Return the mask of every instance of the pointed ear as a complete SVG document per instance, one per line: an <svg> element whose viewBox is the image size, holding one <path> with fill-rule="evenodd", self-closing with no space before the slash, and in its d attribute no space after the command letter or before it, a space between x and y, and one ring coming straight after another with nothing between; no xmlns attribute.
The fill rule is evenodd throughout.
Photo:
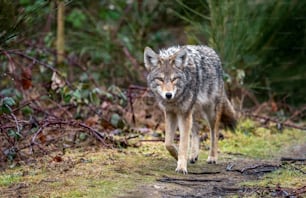
<svg viewBox="0 0 306 198"><path fill-rule="evenodd" d="M152 68L157 66L158 60L158 56L150 47L146 47L144 51L144 63L147 70L150 71Z"/></svg>
<svg viewBox="0 0 306 198"><path fill-rule="evenodd" d="M187 49L185 48L181 48L177 53L176 52L174 56L175 58L175 63L176 67L182 68L182 67L186 66L188 62L188 58Z"/></svg>

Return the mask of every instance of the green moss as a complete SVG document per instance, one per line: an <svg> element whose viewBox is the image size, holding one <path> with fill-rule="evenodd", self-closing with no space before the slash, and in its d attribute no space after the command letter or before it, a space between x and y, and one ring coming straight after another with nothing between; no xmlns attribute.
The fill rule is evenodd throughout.
<svg viewBox="0 0 306 198"><path fill-rule="evenodd" d="M224 140L219 142L221 151L225 153L238 153L253 158L257 158L264 159L273 157L277 157L280 153L291 145L306 142L306 137L304 132L300 130L286 129L283 131L278 131L272 126L265 128L258 126L253 122L248 119L240 124L236 133L234 134L225 134L229 137Z"/></svg>
<svg viewBox="0 0 306 198"><path fill-rule="evenodd" d="M4 173L0 175L0 186L3 187L8 186L14 183L19 182L21 178L21 174L17 173L16 175L16 173L12 174L6 174Z"/></svg>
<svg viewBox="0 0 306 198"><path fill-rule="evenodd" d="M124 193L128 190L136 189L140 185L154 182L157 178L165 174L170 175L176 174L174 170L176 165L175 160L170 157L162 144L148 143L139 148L119 149L103 149L96 151L85 152L82 150L67 150L62 162L57 163L53 162L46 156L41 159L39 163L33 166L25 166L6 170L0 177L0 190L10 190L6 187L19 181L27 184L30 197L113 197ZM24 171L26 174L22 176Z"/></svg>
<svg viewBox="0 0 306 198"><path fill-rule="evenodd" d="M242 185L251 186L262 186L275 188L276 185L281 185L281 187L292 188L296 189L304 186L306 182L306 179L305 174L289 165L288 166L284 166L280 169L271 173L265 175L261 180L253 181L242 183ZM306 171L306 169L304 166L304 171Z"/></svg>
<svg viewBox="0 0 306 198"><path fill-rule="evenodd" d="M228 138L220 142L220 149L225 156L228 153L238 153L250 158L257 159L277 160L288 152L288 149L294 145L300 145L305 144L306 140L305 131L290 129L285 129L282 131L278 131L274 125L268 127L270 128L264 128L249 120L241 122L236 133L235 134L227 133ZM302 171L306 171L305 167L294 168L294 165L284 165L278 170L264 175L264 177L259 180L241 183L241 185L252 186L262 186L266 187L269 186L274 188L277 184L281 184L282 187L293 188L302 187L306 182L306 178ZM292 153L288 154L292 156Z"/></svg>

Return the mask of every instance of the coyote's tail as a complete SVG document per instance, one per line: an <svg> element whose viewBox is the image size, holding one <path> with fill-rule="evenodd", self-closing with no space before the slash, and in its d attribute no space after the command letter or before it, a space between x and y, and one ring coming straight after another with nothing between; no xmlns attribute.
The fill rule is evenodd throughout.
<svg viewBox="0 0 306 198"><path fill-rule="evenodd" d="M226 97L225 100L222 113L221 116L221 121L226 129L230 129L234 133L237 125L237 120L235 111L232 105L228 99Z"/></svg>

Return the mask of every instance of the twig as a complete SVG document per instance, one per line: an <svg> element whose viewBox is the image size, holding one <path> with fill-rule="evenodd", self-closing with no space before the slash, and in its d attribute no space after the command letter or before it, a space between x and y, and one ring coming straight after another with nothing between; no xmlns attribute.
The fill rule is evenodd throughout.
<svg viewBox="0 0 306 198"><path fill-rule="evenodd" d="M93 128L86 125L87 124L79 123L79 127L80 126L87 129L101 142L105 144L105 138L107 137L105 133L103 133L103 135L98 131L94 129Z"/></svg>
<svg viewBox="0 0 306 198"><path fill-rule="evenodd" d="M27 106L37 100L41 98L43 96L39 96L33 99L28 100L28 101L23 102L23 104L20 104L17 108L13 109L12 113L13 112L15 112L21 109L26 106Z"/></svg>
<svg viewBox="0 0 306 198"><path fill-rule="evenodd" d="M138 140L141 142L164 142L164 139L160 138L162 139L150 139L144 140L146 139L142 140Z"/></svg>
<svg viewBox="0 0 306 198"><path fill-rule="evenodd" d="M222 179L182 179L176 178L164 177L160 179L157 179L157 181L165 183L172 183L181 185L185 185L189 183L189 184L194 185L194 183L201 182L221 182L225 179L220 178Z"/></svg>
<svg viewBox="0 0 306 198"><path fill-rule="evenodd" d="M20 129L18 121L16 117L13 113L9 114L12 116L16 124L17 133L20 134Z"/></svg>
<svg viewBox="0 0 306 198"><path fill-rule="evenodd" d="M133 105L133 96L132 98L130 87L127 92L127 94L129 102L131 108L132 116L132 121L134 125L136 124L135 117L135 115Z"/></svg>
<svg viewBox="0 0 306 198"><path fill-rule="evenodd" d="M305 111L306 111L306 106L303 107L297 111L292 114L289 118L285 120L285 122L289 120L291 120L299 115Z"/></svg>
<svg viewBox="0 0 306 198"><path fill-rule="evenodd" d="M16 117L12 112L13 112L10 106L6 105L7 108L9 109L11 117L14 119L16 126L17 133L20 134L20 129L18 121Z"/></svg>
<svg viewBox="0 0 306 198"><path fill-rule="evenodd" d="M2 133L3 133L6 139L12 148L14 145L14 143L11 139L5 131L4 133L4 129L6 128L2 127L0 129L1 134ZM16 126L11 126L13 127L7 127L9 128L13 128Z"/></svg>
<svg viewBox="0 0 306 198"><path fill-rule="evenodd" d="M106 135L105 133L101 133L95 129L92 128L83 123L78 122L74 120L69 121L55 120L49 121L51 120L44 120L42 125L37 131L34 135L32 139L32 143L35 144L39 144L35 141L37 137L40 134L44 128L53 125L68 125L73 126L80 127L84 128L88 130L102 143L107 146L105 139L107 139L111 141L113 141L111 137Z"/></svg>
<svg viewBox="0 0 306 198"><path fill-rule="evenodd" d="M74 116L70 113L72 112L67 111L64 107L63 109L63 106L54 101L50 99L47 99L56 106L58 107L58 109L62 110L64 112L71 118Z"/></svg>
<svg viewBox="0 0 306 198"><path fill-rule="evenodd" d="M222 172L218 171L204 171L202 172L188 172L188 174L197 175L204 175L215 174L219 174Z"/></svg>
<svg viewBox="0 0 306 198"><path fill-rule="evenodd" d="M261 165L257 165L250 167L243 168L241 171L241 173L251 174L263 173L270 172L277 170L277 169L281 167L278 165L263 164ZM254 170L256 171L253 171L253 173L252 172L252 170ZM260 169L258 170L255 169ZM251 173L248 173L249 172Z"/></svg>
<svg viewBox="0 0 306 198"><path fill-rule="evenodd" d="M131 55L129 51L126 47L122 45L123 47L123 51L125 55L128 59L133 65L135 68L139 67L139 65L136 59Z"/></svg>
<svg viewBox="0 0 306 198"><path fill-rule="evenodd" d="M258 119L264 119L266 123L267 122L273 122L277 124L280 124L287 127L303 130L306 130L306 127L302 126L298 126L294 124L281 122L275 119L269 117L257 115L249 113L245 113L246 116L252 117Z"/></svg>
<svg viewBox="0 0 306 198"><path fill-rule="evenodd" d="M35 141L37 137L42 131L45 127L46 127L51 123L45 123L40 127L38 129L32 138L32 142L31 140L32 144L38 145L36 144L39 144Z"/></svg>
<svg viewBox="0 0 306 198"><path fill-rule="evenodd" d="M293 162L302 161L306 161L306 158L295 158L285 157L281 157L280 161L285 162Z"/></svg>
<svg viewBox="0 0 306 198"><path fill-rule="evenodd" d="M227 171L234 171L238 172L242 174L255 174L271 172L276 170L282 166L279 165L263 164L259 165L255 165L250 167L246 167L242 169L233 169L234 165L235 164L228 164L226 168Z"/></svg>
<svg viewBox="0 0 306 198"><path fill-rule="evenodd" d="M147 88L145 87L140 86L136 85L131 85L128 87L127 94L127 95L131 109L132 115L132 121L135 126L136 122L134 109L133 102L134 98L139 98L143 96L143 95L147 90ZM140 93L137 93L138 92Z"/></svg>

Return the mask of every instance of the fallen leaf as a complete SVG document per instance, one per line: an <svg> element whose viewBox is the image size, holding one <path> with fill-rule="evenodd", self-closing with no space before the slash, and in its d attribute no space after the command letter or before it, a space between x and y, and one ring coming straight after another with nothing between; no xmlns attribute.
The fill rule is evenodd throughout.
<svg viewBox="0 0 306 198"><path fill-rule="evenodd" d="M21 81L23 89L25 90L29 89L32 85L32 72L30 68L27 67L22 69L21 77Z"/></svg>
<svg viewBox="0 0 306 198"><path fill-rule="evenodd" d="M58 156L54 156L56 157L53 157L53 161L56 162L62 162L63 161L62 157Z"/></svg>
<svg viewBox="0 0 306 198"><path fill-rule="evenodd" d="M96 114L95 116L89 117L89 118L85 120L85 124L88 126L92 126L97 124L99 120L99 118Z"/></svg>
<svg viewBox="0 0 306 198"><path fill-rule="evenodd" d="M51 79L52 82L51 87L52 90L55 90L64 86L65 84L64 80L55 72L54 71Z"/></svg>

